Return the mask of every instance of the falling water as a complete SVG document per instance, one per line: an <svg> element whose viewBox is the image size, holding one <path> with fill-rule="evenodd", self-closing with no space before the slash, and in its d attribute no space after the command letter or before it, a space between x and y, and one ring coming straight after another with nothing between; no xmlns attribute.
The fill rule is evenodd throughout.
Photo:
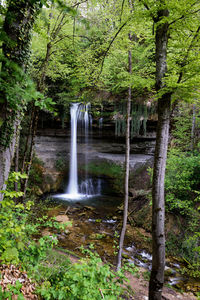
<svg viewBox="0 0 200 300"><path fill-rule="evenodd" d="M103 118L102 116L99 120L99 129L102 129L103 125Z"/></svg>
<svg viewBox="0 0 200 300"><path fill-rule="evenodd" d="M90 104L87 104L85 108L84 122L86 123L84 124L85 130L85 180L87 180L88 176L88 145L89 129L89 118L88 109L90 108ZM88 192L86 190L86 194L89 194ZM81 191L82 193L82 188ZM94 193L89 193L92 194Z"/></svg>
<svg viewBox="0 0 200 300"><path fill-rule="evenodd" d="M73 103L70 110L71 118L71 136L70 159L70 164L69 181L67 189L66 194L57 195L54 197L65 199L77 199L99 195L101 194L101 179L96 179L88 178L88 145L89 129L91 126L92 119L90 113L89 115L90 104L85 105L78 103ZM79 126L84 130L85 152L85 177L79 185L78 179L78 175L77 152L77 133Z"/></svg>
<svg viewBox="0 0 200 300"><path fill-rule="evenodd" d="M79 104L77 103L74 104L72 104L70 109L71 119L71 138L70 157L70 165L69 182L67 190L67 194L74 195L75 198L78 194L78 182L77 159L77 115Z"/></svg>

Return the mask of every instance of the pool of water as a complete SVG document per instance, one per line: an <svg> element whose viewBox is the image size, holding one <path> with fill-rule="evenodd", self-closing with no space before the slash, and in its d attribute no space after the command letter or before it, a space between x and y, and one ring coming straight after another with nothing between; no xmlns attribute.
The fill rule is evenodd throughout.
<svg viewBox="0 0 200 300"><path fill-rule="evenodd" d="M56 204L60 204L64 206L69 206L78 207L82 206L82 207L86 206L90 206L92 207L109 209L110 208L115 208L121 204L123 200L123 197L119 197L112 195L92 195L88 196L80 194L77 195L77 197L66 194L62 193L64 194L53 194L48 197L50 202L51 203Z"/></svg>

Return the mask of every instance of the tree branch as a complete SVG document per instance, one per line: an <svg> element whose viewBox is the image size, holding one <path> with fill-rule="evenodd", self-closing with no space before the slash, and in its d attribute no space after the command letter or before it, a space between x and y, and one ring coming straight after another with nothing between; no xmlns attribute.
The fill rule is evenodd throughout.
<svg viewBox="0 0 200 300"><path fill-rule="evenodd" d="M193 46L194 42L198 36L198 35L200 31L200 27L199 25L194 36L193 37L191 42L183 59L183 61L181 65L181 69L182 68L187 65L187 62L186 61L189 55L189 53ZM178 77L177 84L178 84L182 81L183 73L182 69L179 75L179 79Z"/></svg>
<svg viewBox="0 0 200 300"><path fill-rule="evenodd" d="M144 6L147 10L151 10L150 9L146 3L145 1L141 0L139 1L142 2Z"/></svg>
<svg viewBox="0 0 200 300"><path fill-rule="evenodd" d="M186 13L188 14L183 15L180 17L176 19L170 23L169 22L169 26L173 25L175 23L180 20L185 18L190 15L195 14L200 11L200 9L197 10L192 12Z"/></svg>
<svg viewBox="0 0 200 300"><path fill-rule="evenodd" d="M61 41L62 40L66 38L72 39L75 38L84 38L91 42L91 39L86 36L80 35L73 35L75 36L71 35L65 35L59 38L59 39L54 42L52 42L52 45L54 45Z"/></svg>
<svg viewBox="0 0 200 300"><path fill-rule="evenodd" d="M121 22L121 21L123 13L124 6L125 0L123 0L122 3L120 17L120 24Z"/></svg>
<svg viewBox="0 0 200 300"><path fill-rule="evenodd" d="M121 31L127 24L130 19L130 17L129 17L126 22L123 23L123 24L118 30L110 42L108 47L105 52L103 56L103 58L100 71L98 76L97 79L98 80L102 72L105 59L113 43L117 37L118 35Z"/></svg>
<svg viewBox="0 0 200 300"><path fill-rule="evenodd" d="M87 2L89 0L85 0L85 1L78 2L73 5L72 7L75 7Z"/></svg>

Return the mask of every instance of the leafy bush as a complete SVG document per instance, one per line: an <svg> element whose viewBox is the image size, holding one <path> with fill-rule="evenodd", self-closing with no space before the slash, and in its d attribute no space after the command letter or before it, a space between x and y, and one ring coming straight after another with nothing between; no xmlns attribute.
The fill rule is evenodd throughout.
<svg viewBox="0 0 200 300"><path fill-rule="evenodd" d="M178 249L178 255L184 259L188 266L182 268L182 273L186 273L190 276L200 278L200 249L199 245L200 243L199 220L199 211L197 208L197 204L200 200L199 194L200 182L200 153L186 153L176 149L172 149L169 154L167 164L165 185L166 191L166 209L170 212L179 214L183 216L186 225L181 237L173 236L172 234L168 236L167 245L167 250L175 253L176 249Z"/></svg>
<svg viewBox="0 0 200 300"><path fill-rule="evenodd" d="M92 162L88 164L87 169L89 173L95 176L105 176L109 178L113 179L111 184L113 188L113 191L122 192L123 188L122 182L124 177L124 170L122 166L114 163L104 162Z"/></svg>
<svg viewBox="0 0 200 300"><path fill-rule="evenodd" d="M61 268L55 267L55 269L49 266L49 264L43 265L43 269L39 271L37 275L42 274L40 279L44 279L43 275L44 273L45 279L38 291L39 294L46 299L70 299L75 300L79 299L83 300L94 299L102 299L102 298L111 300L117 299L121 299L122 294L125 293L122 284L126 279L124 275L123 271L116 272L112 271L110 266L106 264L103 264L100 258L97 254L94 254L88 250L85 250L88 252L89 256L83 259L77 263L72 264L64 258L65 266Z"/></svg>
<svg viewBox="0 0 200 300"><path fill-rule="evenodd" d="M88 171L93 174L98 175L102 175L114 178L122 177L123 175L123 168L119 165L112 163L100 162L102 163L89 163L88 167Z"/></svg>
<svg viewBox="0 0 200 300"><path fill-rule="evenodd" d="M187 274L192 277L196 278L200 278L200 233L199 231L198 233L196 233L192 236L190 236L183 241L182 245L183 253L183 257L187 264L186 266L181 269L182 274Z"/></svg>
<svg viewBox="0 0 200 300"><path fill-rule="evenodd" d="M21 262L32 264L36 264L40 260L44 258L48 249L52 248L57 242L56 236L49 236L41 237L37 242L31 237L38 234L41 228L48 227L54 228L57 230L63 230L70 224L60 224L52 218L48 220L46 215L45 217L31 221L31 207L33 203L29 201L25 204L16 204L13 199L22 196L23 192L18 192L6 190L3 190L4 198L0 205L0 258L3 263L8 263L17 264ZM9 177L9 187L14 182L26 176L14 171Z"/></svg>
<svg viewBox="0 0 200 300"><path fill-rule="evenodd" d="M55 166L58 171L62 171L66 169L67 165L66 160L63 158L62 157L58 157L55 163Z"/></svg>
<svg viewBox="0 0 200 300"><path fill-rule="evenodd" d="M11 284L7 286L7 290L4 290L3 292L1 285L0 288L0 299L3 300L11 300L13 299L13 295L17 296L17 300L25 300L25 297L24 299L23 295L20 290L22 286L22 284L18 281L16 281L15 285L11 285Z"/></svg>
<svg viewBox="0 0 200 300"><path fill-rule="evenodd" d="M200 155L198 154L194 155L190 153L184 153L176 149L172 149L169 154L167 162L166 173L165 185L166 193L166 203L168 211L177 212L183 215L189 216L193 213L195 206L196 202L200 200L198 190L200 187Z"/></svg>

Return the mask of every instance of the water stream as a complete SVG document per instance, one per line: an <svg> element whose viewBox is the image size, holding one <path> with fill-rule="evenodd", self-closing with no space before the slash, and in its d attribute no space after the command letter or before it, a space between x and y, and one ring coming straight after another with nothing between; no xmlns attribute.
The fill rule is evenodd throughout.
<svg viewBox="0 0 200 300"><path fill-rule="evenodd" d="M78 197L78 180L77 171L78 173L77 166L77 125L78 109L79 105L80 104L76 103L72 105L71 106L70 112L71 116L71 138L70 157L71 157L70 161L70 165L69 182L67 190L67 196L68 194L70 198L74 198Z"/></svg>
<svg viewBox="0 0 200 300"><path fill-rule="evenodd" d="M92 242L93 239L99 249L99 251L104 257L106 252L107 258L113 257L112 251L113 243L113 238L115 230L118 230L117 225L117 218L112 218L113 213L113 209L117 207L121 201L121 199L103 195L102 190L106 184L102 178L90 178L88 172L88 150L89 132L91 127L92 119L90 115L90 104L85 105L78 103L73 103L70 110L71 120L70 168L68 185L64 194L58 194L53 196L54 200L64 204L74 207L75 211L75 215L72 214L76 223L75 229L79 227L79 231L71 238L63 239L63 246L69 247L70 240L72 243L72 250L78 246L74 244L76 238L78 239L77 244L86 242L88 245L88 240ZM125 257L131 262L150 271L151 267L152 256L147 251L137 249L134 243L130 246L126 245L124 252ZM85 173L80 180L78 176L77 139L78 131L81 131L84 141L85 147L85 152L82 156L85 164ZM170 270L171 275L165 280L168 284L177 286L180 282L184 282L185 278L178 273L181 266L173 262L168 262L166 266L166 270ZM90 211L84 214L84 207L95 207ZM106 208L110 210L107 218L105 218ZM80 210L79 215L77 215L76 206ZM99 124L99 128L101 129L103 119ZM104 211L100 214L100 210ZM95 212L94 208L98 209Z"/></svg>
<svg viewBox="0 0 200 300"><path fill-rule="evenodd" d="M72 103L70 108L71 124L71 135L70 158L70 164L69 181L67 189L66 188L66 193L62 194L58 194L53 197L58 198L65 200L83 200L86 198L96 197L101 195L102 186L102 182L101 178L97 179L89 178L88 175L88 144L89 130L92 124L92 118L89 112L90 110L90 104ZM84 161L85 167L85 178L79 183L78 173L77 152L77 138L78 130L84 133L85 151L84 156L85 157Z"/></svg>

